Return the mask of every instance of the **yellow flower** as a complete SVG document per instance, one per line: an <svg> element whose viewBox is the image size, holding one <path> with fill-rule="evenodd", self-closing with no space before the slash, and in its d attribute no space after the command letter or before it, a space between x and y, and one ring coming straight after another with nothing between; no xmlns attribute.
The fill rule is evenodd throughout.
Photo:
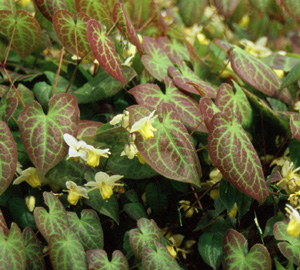
<svg viewBox="0 0 300 270"><path fill-rule="evenodd" d="M75 205L79 202L77 201L83 197L87 199L89 198L88 195L87 191L86 189L82 187L77 185L77 184L72 181L67 181L66 184L66 188L67 186L68 190L63 190L69 193L67 199L70 204Z"/></svg>
<svg viewBox="0 0 300 270"><path fill-rule="evenodd" d="M111 154L109 151L109 149L96 149L92 146L88 145L86 148L86 149L88 153L88 157L86 161L86 164L92 167L96 167L99 166L100 161L100 157L104 157L106 158L110 157L107 155Z"/></svg>
<svg viewBox="0 0 300 270"><path fill-rule="evenodd" d="M245 30L247 29L249 24L250 18L248 14L247 14L243 16L239 23L240 27Z"/></svg>
<svg viewBox="0 0 300 270"><path fill-rule="evenodd" d="M238 207L236 203L235 202L232 208L228 214L229 217L234 218L236 217L238 211Z"/></svg>
<svg viewBox="0 0 300 270"><path fill-rule="evenodd" d="M25 181L31 186L34 188L40 186L41 184L40 180L38 176L36 168L32 167L30 167L23 171L22 170L22 174L19 177L14 180L13 185L19 184L24 181Z"/></svg>
<svg viewBox="0 0 300 270"><path fill-rule="evenodd" d="M292 194L290 194L288 199L291 205L296 209L300 207L300 191L298 191Z"/></svg>
<svg viewBox="0 0 300 270"><path fill-rule="evenodd" d="M279 69L273 69L273 70L277 76L278 78L282 79L284 75L284 71Z"/></svg>
<svg viewBox="0 0 300 270"><path fill-rule="evenodd" d="M30 212L32 212L34 210L35 206L36 200L34 196L28 196L25 198L25 202L27 207Z"/></svg>
<svg viewBox="0 0 300 270"><path fill-rule="evenodd" d="M198 209L195 207L191 207L190 205L190 201L182 200L180 201L179 202L180 206L179 209L183 209L184 215L184 216L188 218L193 216L194 212L198 213Z"/></svg>
<svg viewBox="0 0 300 270"><path fill-rule="evenodd" d="M242 39L240 42L245 48L245 50L256 57L261 58L268 56L272 54L272 52L267 46L266 48L267 42L267 37L260 37L255 43L251 41L246 39Z"/></svg>
<svg viewBox="0 0 300 270"><path fill-rule="evenodd" d="M117 124L122 123L122 127L126 129L129 127L129 112L125 110L123 114L119 114L114 117L109 123L112 125L116 125Z"/></svg>
<svg viewBox="0 0 300 270"><path fill-rule="evenodd" d="M31 0L19 0L17 3L22 6L24 7L30 4Z"/></svg>
<svg viewBox="0 0 300 270"><path fill-rule="evenodd" d="M281 172L282 178L277 185L282 188L289 194L296 192L298 188L299 185L300 187L300 175L297 173L300 169L300 167L296 168L298 169L293 170L294 166L293 162L291 162L287 160L285 160L282 166Z"/></svg>
<svg viewBox="0 0 300 270"><path fill-rule="evenodd" d="M292 236L294 237L298 237L300 234L300 216L298 211L293 208L293 207L287 204L285 210L286 208L287 213L289 214L289 218L290 220L287 227L287 233Z"/></svg>
<svg viewBox="0 0 300 270"><path fill-rule="evenodd" d="M151 112L149 116L142 118L133 124L133 125L130 130L130 133L137 132L139 132L142 136L144 140L149 139L154 137L154 133L152 133L158 131L152 125L152 124L157 116L154 116L155 110Z"/></svg>
<svg viewBox="0 0 300 270"><path fill-rule="evenodd" d="M116 175L110 176L107 174L103 172L97 172L95 176L95 181L88 182L85 186L93 187L87 192L93 191L91 190L99 189L101 195L104 200L109 199L113 194L113 190L114 186L123 186L123 184L119 183L115 183L123 177L122 175Z"/></svg>

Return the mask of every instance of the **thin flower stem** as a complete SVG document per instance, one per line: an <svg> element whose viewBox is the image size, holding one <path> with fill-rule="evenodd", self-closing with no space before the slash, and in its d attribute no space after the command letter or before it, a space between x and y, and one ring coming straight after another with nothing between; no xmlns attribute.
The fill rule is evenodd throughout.
<svg viewBox="0 0 300 270"><path fill-rule="evenodd" d="M109 30L107 33L108 37L110 34L116 26L118 23L120 18L118 17L114 24L113 25Z"/></svg>
<svg viewBox="0 0 300 270"><path fill-rule="evenodd" d="M61 69L63 59L64 51L64 47L62 47L60 58L60 60L57 72L56 77L55 83L53 89L53 95L54 97L55 93L56 90L59 77L59 76Z"/></svg>

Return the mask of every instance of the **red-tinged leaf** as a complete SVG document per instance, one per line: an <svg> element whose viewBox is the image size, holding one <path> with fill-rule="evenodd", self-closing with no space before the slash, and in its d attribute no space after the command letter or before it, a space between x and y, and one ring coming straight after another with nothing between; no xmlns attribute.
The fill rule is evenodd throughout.
<svg viewBox="0 0 300 270"><path fill-rule="evenodd" d="M58 10L54 15L53 19L53 23L54 29L59 39L63 45L69 52L82 58L86 56L91 50L90 46L87 40L87 21L91 18L84 13L80 12L76 15L76 20L74 15L68 11L64 10Z"/></svg>
<svg viewBox="0 0 300 270"><path fill-rule="evenodd" d="M41 270L46 269L45 261L44 258L42 242L40 241L35 233L30 227L26 227L23 232L23 236L25 243L26 248L27 266L26 264L27 269L34 270Z"/></svg>
<svg viewBox="0 0 300 270"><path fill-rule="evenodd" d="M273 230L275 239L283 242L279 242L277 245L281 253L290 261L291 261L298 266L300 266L300 241L299 237L294 237L288 234L287 231L288 220L284 221L280 221L275 223L274 228Z"/></svg>
<svg viewBox="0 0 300 270"><path fill-rule="evenodd" d="M55 234L51 236L49 244L49 254L53 270L72 269L88 269L87 259L85 251L81 243L72 230L66 229L63 235L59 234Z"/></svg>
<svg viewBox="0 0 300 270"><path fill-rule="evenodd" d="M53 167L63 159L67 152L67 146L63 141L63 134L68 133L76 137L79 118L79 110L75 96L68 94L58 94L50 99L48 114L46 116L40 104L35 101L31 101L26 107L20 115L18 120L19 124L21 139L30 158L37 170L40 178L42 180L45 174Z"/></svg>
<svg viewBox="0 0 300 270"><path fill-rule="evenodd" d="M219 12L227 18L231 16L233 14L240 2L240 0L214 0L214 4L217 8Z"/></svg>
<svg viewBox="0 0 300 270"><path fill-rule="evenodd" d="M289 0L280 0L281 3L290 15L298 22L300 22L300 3L299 1Z"/></svg>
<svg viewBox="0 0 300 270"><path fill-rule="evenodd" d="M300 140L300 117L299 113L292 113L292 115L290 117L290 124L292 135L292 137L298 139L296 140Z"/></svg>
<svg viewBox="0 0 300 270"><path fill-rule="evenodd" d="M113 11L113 20L117 23L117 27L123 36L129 40L132 44L136 46L137 49L141 56L143 53L143 48L138 37L135 29L129 17L126 13L124 9L123 4L119 3L115 3Z"/></svg>
<svg viewBox="0 0 300 270"><path fill-rule="evenodd" d="M299 61L299 59L291 57L277 53L274 53L269 56L263 58L260 60L269 66L273 69L277 69L282 70L286 72L289 72Z"/></svg>
<svg viewBox="0 0 300 270"><path fill-rule="evenodd" d="M161 105L167 103L173 107L188 130L192 131L192 130L196 129L199 131L203 132L207 131L205 126L202 124L201 126L202 118L201 113L197 102L188 95L182 92L175 87L170 78L165 77L165 86L166 84L165 95L156 84L142 84L137 86L133 88L129 91L135 98L138 104L147 106L157 110L158 112L162 111Z"/></svg>
<svg viewBox="0 0 300 270"><path fill-rule="evenodd" d="M148 164L159 173L164 176L171 179L193 184L199 186L202 173L200 163L192 141L190 136L173 107L168 104L162 105L162 111L159 117L160 121L156 118L153 125L157 130L154 137L144 141L141 135L137 133L137 138L135 142L138 149ZM131 125L140 119L147 116L151 113L151 109L139 105L135 105L128 108L130 115L130 121Z"/></svg>
<svg viewBox="0 0 300 270"><path fill-rule="evenodd" d="M213 42L220 48L226 52L228 52L235 46L223 40L217 40Z"/></svg>
<svg viewBox="0 0 300 270"><path fill-rule="evenodd" d="M124 85L125 83L125 79L123 71L119 57L114 47L113 43L106 33L103 31L103 27L101 25L97 20L92 19L88 21L87 26L88 39L94 55L98 61L101 67L110 75L114 78L118 80Z"/></svg>
<svg viewBox="0 0 300 270"><path fill-rule="evenodd" d="M235 269L244 270L250 270L254 269L259 270L271 270L272 266L270 254L265 246L261 244L255 244L248 253L248 245L247 241L242 234L232 229L228 229L225 234L223 241L223 265L225 270L237 270Z"/></svg>
<svg viewBox="0 0 300 270"><path fill-rule="evenodd" d="M176 63L180 71L173 67L169 67L168 71L171 76L173 79L174 84L181 89L191 93L203 96L205 95L212 98L215 98L217 93L217 89L213 86L210 84L200 79L183 61ZM201 91L201 93L200 93L194 85L198 85L197 86Z"/></svg>
<svg viewBox="0 0 300 270"><path fill-rule="evenodd" d="M109 260L107 253L105 250L95 249L93 250L89 250L88 249L87 254L89 265L89 269L113 270L129 270L129 266L126 258L122 252L118 250L115 250L112 254L111 260Z"/></svg>
<svg viewBox="0 0 300 270"><path fill-rule="evenodd" d="M280 80L270 67L261 61L250 54L241 49L235 46L230 55L230 59L232 68L236 74L242 78L243 80L263 93L269 96L278 96L277 90L280 86L281 82Z"/></svg>
<svg viewBox="0 0 300 270"><path fill-rule="evenodd" d="M151 75L155 78L160 81L163 81L164 77L168 75L168 68L173 65L172 63L165 52L156 40L150 37L143 37L143 43L145 51L148 55L143 55L141 59L144 65Z"/></svg>
<svg viewBox="0 0 300 270"><path fill-rule="evenodd" d="M161 240L161 235L160 230L154 220L150 220L145 218L142 218L137 221L137 226L139 227L135 229L131 229L129 232L129 238L131 248L135 255L138 259L141 259L143 254L143 250L148 247L155 248L155 242L160 242Z"/></svg>
<svg viewBox="0 0 300 270"><path fill-rule="evenodd" d="M0 185L0 196L7 189L10 184L12 179L13 179L16 169L17 163L17 147L9 128L5 122L1 121L0 122L0 180L1 178Z"/></svg>
<svg viewBox="0 0 300 270"><path fill-rule="evenodd" d="M92 136L96 135L96 134L98 130L103 124L99 122L87 120L80 120L79 123L78 128L78 132L77 137L78 139L82 139L82 137L88 136Z"/></svg>
<svg viewBox="0 0 300 270"><path fill-rule="evenodd" d="M251 126L253 116L251 107L249 102L245 94L238 84L236 84L233 80L235 88L235 92L230 85L226 84L222 84L220 87L217 95L215 104L220 110L222 112L227 116L230 121L234 118L236 118L240 124L241 123L243 127L247 129Z"/></svg>
<svg viewBox="0 0 300 270"><path fill-rule="evenodd" d="M39 10L48 20L52 21L52 19L55 13L59 10L68 10L68 8L64 0L34 0L35 3Z"/></svg>
<svg viewBox="0 0 300 270"><path fill-rule="evenodd" d="M92 0L94 1L88 0L76 0L76 4L77 12L83 12L87 14L90 18L97 20L106 25L109 27L111 26L111 21L112 23L111 16L112 8L110 8L110 6L109 1L105 0Z"/></svg>
<svg viewBox="0 0 300 270"><path fill-rule="evenodd" d="M81 213L81 217L79 220L77 213L73 212L67 212L68 220L70 228L77 236L86 250L95 249L99 249L103 248L104 243L103 238L103 233L101 224L98 216L95 210L85 209Z"/></svg>
<svg viewBox="0 0 300 270"><path fill-rule="evenodd" d="M202 97L199 104L200 110L205 124L207 128L208 129L210 125L210 122L215 114L219 112L220 112L220 110L214 103L211 99L211 98L206 97Z"/></svg>
<svg viewBox="0 0 300 270"><path fill-rule="evenodd" d="M26 257L25 244L22 235L21 231L17 225L13 221L8 235L5 235L0 227L0 270L26 270Z"/></svg>
<svg viewBox="0 0 300 270"><path fill-rule="evenodd" d="M8 235L9 231L9 229L6 222L3 214L1 208L0 211L0 230L2 230L2 232L4 235Z"/></svg>
<svg viewBox="0 0 300 270"><path fill-rule="evenodd" d="M0 31L8 40L12 40L12 48L24 59L39 47L41 40L41 30L39 25L36 19L30 14L24 10L18 10L15 16L11 11L5 10L0 10Z"/></svg>
<svg viewBox="0 0 300 270"><path fill-rule="evenodd" d="M12 12L14 15L16 11L16 7L15 0L0 0L0 10L8 10Z"/></svg>
<svg viewBox="0 0 300 270"><path fill-rule="evenodd" d="M11 97L9 98L2 98L0 102L0 121L8 122L8 121L11 117L15 111L18 105L18 99L15 97Z"/></svg>
<svg viewBox="0 0 300 270"><path fill-rule="evenodd" d="M179 12L182 18L185 25L189 27L196 23L199 23L200 21L206 5L207 5L207 0L179 0L178 4L179 8Z"/></svg>
<svg viewBox="0 0 300 270"><path fill-rule="evenodd" d="M49 242L52 235L59 235L64 236L66 231L68 227L67 214L65 209L61 202L55 196L52 192L44 192L43 195L45 204L48 206L49 214L46 209L42 207L36 207L34 210L34 216L36 224L39 230L45 239Z"/></svg>
<svg viewBox="0 0 300 270"><path fill-rule="evenodd" d="M187 48L181 43L180 43L175 39L171 41L166 37L159 37L157 40L157 41L160 46L166 53L172 62L176 63L183 60L189 60L189 54Z"/></svg>
<svg viewBox="0 0 300 270"><path fill-rule="evenodd" d="M155 242L155 246L154 248L148 247L143 250L143 256L142 261L144 270L161 269L165 269L180 270L182 269L177 262L174 257L172 257L170 253L167 249L163 244L159 242Z"/></svg>
<svg viewBox="0 0 300 270"><path fill-rule="evenodd" d="M246 133L240 124L235 121L230 122L226 116L222 113L215 114L210 122L208 137L208 148L210 156L214 164L228 181L242 192L255 199L261 204L264 202L268 195L268 192L261 164L259 157L254 148Z"/></svg>

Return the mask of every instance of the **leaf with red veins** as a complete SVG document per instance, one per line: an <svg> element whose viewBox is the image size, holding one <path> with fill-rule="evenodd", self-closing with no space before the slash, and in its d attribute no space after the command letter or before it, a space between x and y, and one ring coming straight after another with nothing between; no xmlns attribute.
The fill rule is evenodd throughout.
<svg viewBox="0 0 300 270"><path fill-rule="evenodd" d="M219 112L220 112L220 110L214 103L211 99L211 98L206 97L202 97L200 100L199 105L202 117L207 128L209 130L210 122L215 114Z"/></svg>
<svg viewBox="0 0 300 270"><path fill-rule="evenodd" d="M0 180L1 178L0 185L0 195L3 194L10 184L14 176L16 170L17 162L17 147L9 128L5 122L1 121L0 122Z"/></svg>
<svg viewBox="0 0 300 270"><path fill-rule="evenodd" d="M15 111L18 106L18 98L14 97L10 97L6 98L2 98L2 99L0 102L0 120L1 118L4 122L8 122L8 121L11 117Z"/></svg>
<svg viewBox="0 0 300 270"><path fill-rule="evenodd" d="M120 59L114 47L113 43L107 34L102 30L103 28L98 20L90 19L87 24L87 31L88 39L94 55L98 61L101 67L110 75L114 78L118 80L124 85L125 83L125 79Z"/></svg>
<svg viewBox="0 0 300 270"><path fill-rule="evenodd" d="M133 88L129 91L135 98L138 104L147 106L157 110L158 112L162 112L162 106L166 103L172 106L177 113L187 129L191 131L195 129L202 132L208 132L203 122L201 125L202 120L202 116L198 105L196 101L188 95L179 90L173 83L169 77L165 77L165 86L166 84L165 95L156 84L145 84L139 85Z"/></svg>
<svg viewBox="0 0 300 270"><path fill-rule="evenodd" d="M155 78L160 81L164 81L164 77L168 75L168 68L173 65L171 61L165 52L156 40L150 37L143 37L143 43L145 51L148 55L143 55L141 59L144 65L151 75Z"/></svg>
<svg viewBox="0 0 300 270"><path fill-rule="evenodd" d="M64 0L33 0L40 11L48 20L52 21L52 19L56 11L57 12L59 10L68 10L68 8Z"/></svg>
<svg viewBox="0 0 300 270"><path fill-rule="evenodd" d="M80 139L81 139L86 136L93 136L97 134L98 129L104 124L99 122L88 120L80 120L79 123L78 127L78 131L77 138Z"/></svg>
<svg viewBox="0 0 300 270"><path fill-rule="evenodd" d="M171 76L173 79L174 84L181 89L191 93L204 96L204 95L213 98L215 98L217 93L217 89L209 83L206 82L200 79L183 61L176 63L179 69L179 72L176 68L172 67L169 67L168 71ZM198 88L203 92L201 95L197 89ZM197 88L194 86L195 84Z"/></svg>
<svg viewBox="0 0 300 270"><path fill-rule="evenodd" d="M214 4L217 8L219 12L227 18L229 18L234 12L238 6L240 2L240 0L214 0Z"/></svg>
<svg viewBox="0 0 300 270"><path fill-rule="evenodd" d="M33 101L29 102L26 107L20 115L18 120L21 139L30 158L37 170L40 178L42 180L45 174L53 167L62 160L67 153L68 148L67 147L63 140L63 134L68 133L75 137L76 137L79 118L79 110L75 96L68 94L57 94L49 100L49 110L46 116L39 102Z"/></svg>
<svg viewBox="0 0 300 270"><path fill-rule="evenodd" d="M265 201L269 193L266 184L261 163L259 157L246 133L240 124L236 121L230 122L224 114L220 112L214 115L209 125L208 140L208 148L211 159L215 166L220 170L222 174L228 181L242 192L255 199L261 204Z"/></svg>
<svg viewBox="0 0 300 270"><path fill-rule="evenodd" d="M76 17L76 21L74 15L68 11L64 10L60 10L55 13L53 19L53 23L54 29L59 39L63 45L69 52L82 58L86 56L91 50L90 46L87 40L87 22L90 18L86 13L79 12Z"/></svg>
<svg viewBox="0 0 300 270"><path fill-rule="evenodd" d="M123 36L129 40L129 42L136 46L137 49L141 56L143 53L143 48L141 44L135 29L131 21L129 16L127 16L126 12L125 12L123 4L119 3L115 3L113 11L113 20L117 23L117 27Z"/></svg>

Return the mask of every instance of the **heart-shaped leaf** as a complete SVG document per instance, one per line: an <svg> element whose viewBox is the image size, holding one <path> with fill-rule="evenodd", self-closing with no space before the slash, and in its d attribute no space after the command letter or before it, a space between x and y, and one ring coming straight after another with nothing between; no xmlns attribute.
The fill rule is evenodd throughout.
<svg viewBox="0 0 300 270"><path fill-rule="evenodd" d="M16 169L17 163L17 147L9 128L5 122L1 121L0 122L0 180L1 178L0 187L0 196L7 189L10 184L12 179L13 179Z"/></svg>
<svg viewBox="0 0 300 270"><path fill-rule="evenodd" d="M69 229L65 230L63 235L59 234L55 234L51 236L49 246L49 253L52 266L54 270L69 269L88 269L86 253L81 243L78 239L73 231Z"/></svg>
<svg viewBox="0 0 300 270"><path fill-rule="evenodd" d="M80 120L79 123L78 127L78 131L77 138L80 139L83 137L88 136L92 136L96 135L96 134L98 130L103 124L99 122L88 120Z"/></svg>
<svg viewBox="0 0 300 270"><path fill-rule="evenodd" d="M219 12L227 18L231 16L233 14L240 2L240 0L214 0L214 3L217 8Z"/></svg>
<svg viewBox="0 0 300 270"><path fill-rule="evenodd" d="M26 227L23 232L23 236L25 243L26 249L27 265L27 269L35 270L44 269L46 268L45 261L43 257L43 248L42 243L38 238L34 231L29 227Z"/></svg>
<svg viewBox="0 0 300 270"><path fill-rule="evenodd" d="M143 37L143 45L147 55L143 55L141 59L144 65L151 75L155 78L160 81L163 81L165 76L167 76L168 71L168 67L173 65L169 58L165 52L156 40L150 37Z"/></svg>
<svg viewBox="0 0 300 270"><path fill-rule="evenodd" d="M165 269L180 270L182 269L171 255L165 246L159 242L155 242L153 247L148 247L144 248L143 252L143 256L142 260L143 264L143 269L147 270L158 269Z"/></svg>
<svg viewBox="0 0 300 270"><path fill-rule="evenodd" d="M39 47L41 40L41 30L39 25L36 19L25 10L18 10L15 16L10 10L0 10L0 33L3 33L8 40L12 40L12 48L24 59Z"/></svg>
<svg viewBox="0 0 300 270"><path fill-rule="evenodd" d="M126 258L121 251L117 250L114 251L112 255L111 262L108 258L106 251L98 249L99 250L89 250L88 249L87 254L89 265L89 269L113 270L128 270L129 266Z"/></svg>
<svg viewBox="0 0 300 270"><path fill-rule="evenodd" d="M67 147L63 140L63 134L66 133L76 136L79 117L79 110L77 104L76 97L69 94L57 94L49 100L49 110L46 116L41 106L37 101L31 101L20 115L18 120L19 124L21 138L29 156L39 173L40 179L43 179L44 175L61 160L63 159L67 152Z"/></svg>
<svg viewBox="0 0 300 270"><path fill-rule="evenodd" d="M67 212L68 220L70 228L77 236L86 250L95 249L102 249L104 244L103 239L103 233L101 224L99 218L97 214L94 210L84 209L81 213L81 219L78 218L77 213L73 212Z"/></svg>
<svg viewBox="0 0 300 270"><path fill-rule="evenodd" d="M0 105L0 121L8 122L8 121L13 114L16 109L18 105L18 99L15 97L9 97L11 98L6 97L5 98L1 98Z"/></svg>
<svg viewBox="0 0 300 270"><path fill-rule="evenodd" d="M119 57L115 49L112 41L106 33L104 32L103 27L100 22L94 19L90 19L87 24L87 31L88 39L94 55L103 69L110 75L114 78L118 80L124 85L125 83L125 79L123 71Z"/></svg>
<svg viewBox="0 0 300 270"><path fill-rule="evenodd" d="M300 241L299 237L294 237L288 234L287 231L287 225L288 221L287 220L285 221L280 221L275 223L273 233L274 231L274 236L276 240L280 241L282 241L277 244L280 251L287 259L293 261L293 263L297 265L298 266L300 266Z"/></svg>
<svg viewBox="0 0 300 270"><path fill-rule="evenodd" d="M44 192L43 195L45 203L49 209L49 214L46 209L42 207L36 207L34 210L34 217L38 228L41 233L45 239L49 242L52 235L59 235L64 236L66 231L68 227L67 214L65 209L60 201L55 196L52 192Z"/></svg>
<svg viewBox="0 0 300 270"><path fill-rule="evenodd" d="M142 56L143 52L143 48L139 40L135 29L129 17L126 13L124 9L123 4L119 3L115 3L113 11L113 18L116 23L117 21L117 27L123 36L128 39L131 43L137 47L137 49Z"/></svg>
<svg viewBox="0 0 300 270"><path fill-rule="evenodd" d="M159 122L157 118L154 122L153 125L157 130L154 137L144 141L141 135L137 133L137 138L135 142L138 149L148 164L160 174L171 179L193 184L199 186L202 173L200 163L191 138L176 112L174 108L168 104L162 105L162 110ZM137 105L135 105L128 108L130 115L130 123L133 123L146 116L150 115L151 111L149 108Z"/></svg>
<svg viewBox="0 0 300 270"><path fill-rule="evenodd" d="M0 270L13 270L17 269L24 270L26 269L26 257L25 244L22 235L21 231L18 226L12 222L10 230L8 235L5 235L2 228L0 228L0 255L1 261Z"/></svg>
<svg viewBox="0 0 300 270"><path fill-rule="evenodd" d="M221 172L226 179L233 185L241 191L257 200L261 204L263 203L269 194L267 188L260 160L252 144L242 126L237 121L229 121L227 117L221 112L214 115L209 125L208 142L208 148L210 156L214 164Z"/></svg>
<svg viewBox="0 0 300 270"><path fill-rule="evenodd" d="M138 259L141 259L143 254L143 250L148 247L155 248L155 242L160 242L161 240L161 235L160 230L157 225L153 220L151 220L144 218L140 218L137 223L138 229L131 229L129 233L130 241L130 245L135 255Z"/></svg>
<svg viewBox="0 0 300 270"><path fill-rule="evenodd" d="M56 11L57 12L59 10L68 10L68 8L64 0L33 0L40 11L48 20L52 21L52 19Z"/></svg>
<svg viewBox="0 0 300 270"><path fill-rule="evenodd" d="M266 247L261 244L255 244L248 253L247 241L242 234L232 229L228 229L225 234L223 242L223 257L224 269L229 270L233 269L248 270L256 269L257 270L267 270L272 268L271 259L270 255Z"/></svg>
<svg viewBox="0 0 300 270"><path fill-rule="evenodd" d="M207 0L179 0L178 4L179 8L179 12L186 26L191 26L195 23L197 23L200 21L206 5L207 5Z"/></svg>
<svg viewBox="0 0 300 270"><path fill-rule="evenodd" d="M202 124L201 126L202 118L201 113L198 105L196 101L187 94L184 93L174 86L170 78L165 77L165 86L166 84L165 94L161 91L158 85L149 83L145 84L141 84L133 88L129 91L135 98L138 104L147 106L151 107L160 111L162 110L161 105L167 103L174 107L175 110L178 114L181 120L185 125L187 129L191 131L197 128L198 131L207 131L205 126Z"/></svg>
<svg viewBox="0 0 300 270"><path fill-rule="evenodd" d="M241 49L235 46L230 55L231 65L235 73L239 76L246 82L268 96L278 96L277 90L279 89L281 82L280 80L270 67L261 61L250 54Z"/></svg>
<svg viewBox="0 0 300 270"><path fill-rule="evenodd" d="M54 29L59 39L67 50L73 54L78 56L82 58L86 56L91 50L90 46L87 40L87 21L91 18L84 13L80 12L77 15L75 21L75 16L71 13L65 10L60 10L55 13L53 19L53 23Z"/></svg>
<svg viewBox="0 0 300 270"><path fill-rule="evenodd" d="M219 112L220 112L220 110L214 103L211 98L206 97L202 97L200 100L199 105L202 116L204 120L204 122L207 128L208 129L210 125L210 122L215 114Z"/></svg>
<svg viewBox="0 0 300 270"><path fill-rule="evenodd" d="M171 76L173 79L174 84L181 89L191 93L203 96L207 96L213 98L215 98L217 93L217 89L209 83L206 82L200 79L183 61L176 63L180 71L173 67L169 67L168 71ZM200 90L200 94L199 92L198 90Z"/></svg>

